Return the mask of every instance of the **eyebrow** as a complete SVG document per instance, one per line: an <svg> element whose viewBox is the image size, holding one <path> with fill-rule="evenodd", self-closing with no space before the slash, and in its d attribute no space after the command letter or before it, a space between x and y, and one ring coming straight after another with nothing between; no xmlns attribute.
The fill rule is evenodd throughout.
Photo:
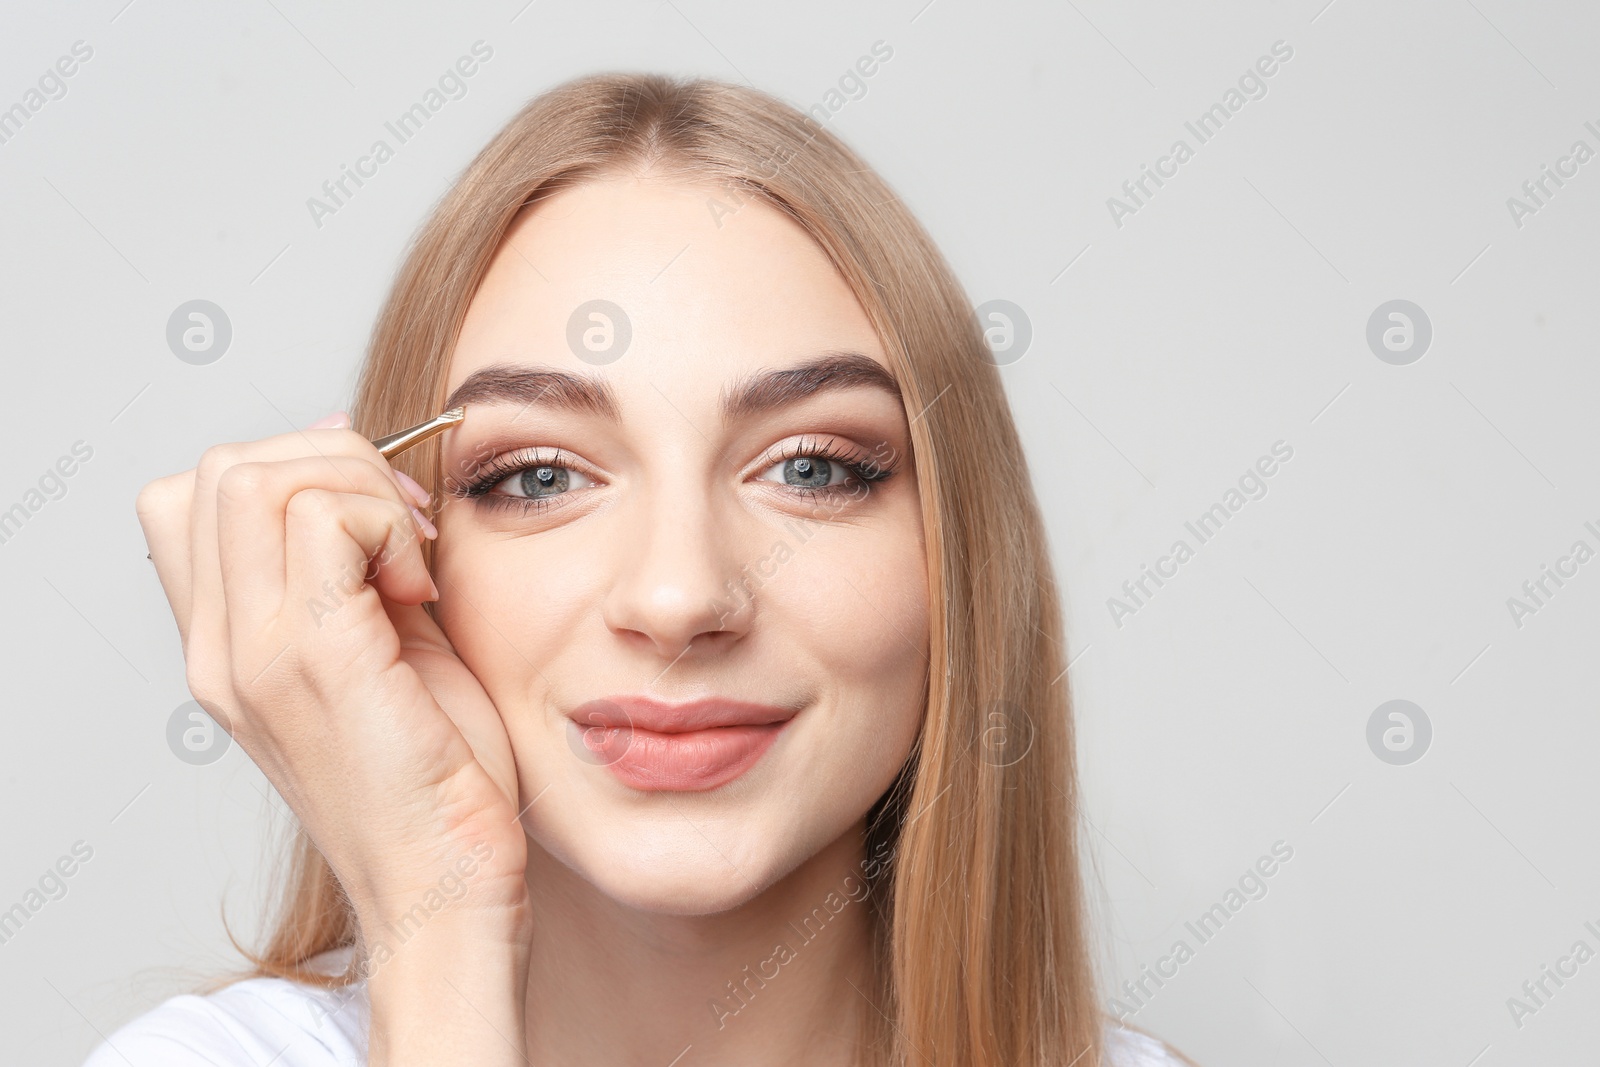
<svg viewBox="0 0 1600 1067"><path fill-rule="evenodd" d="M841 351L827 353L791 367L754 373L721 390L720 407L723 422L731 422L792 404L823 392L864 386L879 390L900 401L903 397L895 379L880 363L860 353ZM584 376L544 367L515 364L497 364L474 371L450 395L444 406L446 410L469 403L501 403L540 404L547 407L600 416L614 422L621 422L620 406L612 386L599 376Z"/></svg>

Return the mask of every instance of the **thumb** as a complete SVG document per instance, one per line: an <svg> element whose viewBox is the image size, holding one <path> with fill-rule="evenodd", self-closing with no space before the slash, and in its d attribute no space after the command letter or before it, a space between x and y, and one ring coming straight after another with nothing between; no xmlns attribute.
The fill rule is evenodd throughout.
<svg viewBox="0 0 1600 1067"><path fill-rule="evenodd" d="M399 639L403 658L409 658L408 652L427 652L455 657L455 649L443 631L423 604L400 604L383 597L383 604Z"/></svg>
<svg viewBox="0 0 1600 1067"><path fill-rule="evenodd" d="M415 670L425 686L471 747L476 760L512 801L518 797L514 759L505 725L487 692L465 663L436 621L423 606L383 602L400 640L401 659Z"/></svg>

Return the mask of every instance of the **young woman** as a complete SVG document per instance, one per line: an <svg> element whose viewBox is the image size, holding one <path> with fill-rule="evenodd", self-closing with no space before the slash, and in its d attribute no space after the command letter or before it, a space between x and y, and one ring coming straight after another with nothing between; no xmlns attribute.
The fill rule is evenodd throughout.
<svg viewBox="0 0 1600 1067"><path fill-rule="evenodd" d="M1108 1023L1098 1005L1079 879L1073 747L1055 582L1031 485L996 367L953 272L902 202L861 160L807 116L757 91L714 82L611 75L576 80L535 99L479 154L416 238L378 324L353 409L296 434L208 449L195 469L149 484L137 511L184 642L190 689L271 779L303 827L278 926L246 979L167 1002L113 1034L89 1065L722 1064L1161 1065L1179 1062L1158 1041ZM459 405L465 420L389 464L369 441Z"/></svg>

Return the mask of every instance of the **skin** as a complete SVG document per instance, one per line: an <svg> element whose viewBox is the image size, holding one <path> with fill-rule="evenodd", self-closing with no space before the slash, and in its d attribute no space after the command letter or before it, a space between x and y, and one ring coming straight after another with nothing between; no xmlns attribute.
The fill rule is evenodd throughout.
<svg viewBox="0 0 1600 1067"><path fill-rule="evenodd" d="M449 390L487 366L554 369L607 383L621 420L544 402L476 402L442 441L446 482L462 486L488 458L538 449L537 463L567 470L569 486L536 512L517 506L517 478L478 496L443 495L431 584L416 547L430 529L409 514L409 487L363 439L337 425L209 451L195 470L150 484L138 512L185 642L191 687L279 787L348 890L367 941L393 947L370 977L372 1063L668 1064L690 1045L694 1064L844 1063L872 981L862 877L864 816L907 759L923 715L929 633L925 553L906 412L897 397L865 385L826 391L724 423L719 399L748 377L845 350L889 366L870 322L820 248L784 214L752 199L720 220L707 206L719 190L659 174L608 178L566 190L518 215L471 304L451 362ZM800 709L768 751L743 776L713 790L670 792L630 789L582 745L565 713L594 698L641 693L674 702L711 694ZM785 481L784 450L815 456L821 444L893 471L867 487L834 466L848 493L812 497ZM568 347L568 317L597 294L625 309L633 335L621 357L599 365ZM404 940L394 926L441 878L465 870L452 903ZM377 555L377 576L332 605L324 584L331 575L360 572ZM791 926L831 900L825 932L808 942ZM738 1001L728 991L749 969L772 977ZM772 963L780 939L794 956Z"/></svg>
<svg viewBox="0 0 1600 1067"><path fill-rule="evenodd" d="M523 802L540 797L522 819L535 847L529 875L537 897L558 890L566 918L538 936L528 1019L534 1048L556 1062L581 1062L601 1034L614 1035L622 1055L595 1061L630 1062L713 1041L708 1004L744 966L767 958L786 920L809 912L860 858L862 813L891 784L918 726L925 675L927 598L917 494L908 464L855 499L829 506L788 489L775 466L785 444L831 437L863 454L909 456L906 414L896 398L867 387L824 393L768 414L724 426L716 407L722 385L831 350L856 350L888 366L869 321L819 248L777 210L750 204L718 225L706 202L716 191L634 179L582 185L521 218L491 267L464 322L448 381L452 390L477 368L512 362L601 375L617 392L623 422L511 404L476 408L443 450L446 471L463 470L489 441L563 448L590 478L540 514L456 501L440 513L438 617L508 725ZM760 763L733 784L706 792L639 792L573 755L562 710L602 695L637 691L677 700L715 693L803 708ZM594 293L604 293L630 317L635 337L621 358L596 369L567 346L567 317ZM807 986L849 962L841 950L752 999L854 1010L848 984ZM718 1045L736 1062L772 1061L772 1037L753 1015L741 1034L726 1020ZM629 1032L614 1005L652 1003L651 1018ZM753 610L726 589L748 569L757 584ZM796 1031L814 1020L778 1009L764 1013L771 1025ZM557 967L589 952L616 962L603 970ZM553 1019L585 1019L568 1041ZM779 541L795 553L780 565Z"/></svg>

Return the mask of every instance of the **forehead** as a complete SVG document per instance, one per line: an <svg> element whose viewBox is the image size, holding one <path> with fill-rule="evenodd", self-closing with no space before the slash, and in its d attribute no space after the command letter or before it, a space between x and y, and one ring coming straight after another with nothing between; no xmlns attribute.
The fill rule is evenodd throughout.
<svg viewBox="0 0 1600 1067"><path fill-rule="evenodd" d="M445 389L448 393L476 370L495 364L537 363L611 380L624 390L630 377L654 382L678 365L709 389L755 369L784 365L827 351L857 351L888 367L874 329L849 288L820 247L798 223L761 199L720 186L654 177L620 177L594 181L563 190L518 214L501 244L463 322Z"/></svg>

